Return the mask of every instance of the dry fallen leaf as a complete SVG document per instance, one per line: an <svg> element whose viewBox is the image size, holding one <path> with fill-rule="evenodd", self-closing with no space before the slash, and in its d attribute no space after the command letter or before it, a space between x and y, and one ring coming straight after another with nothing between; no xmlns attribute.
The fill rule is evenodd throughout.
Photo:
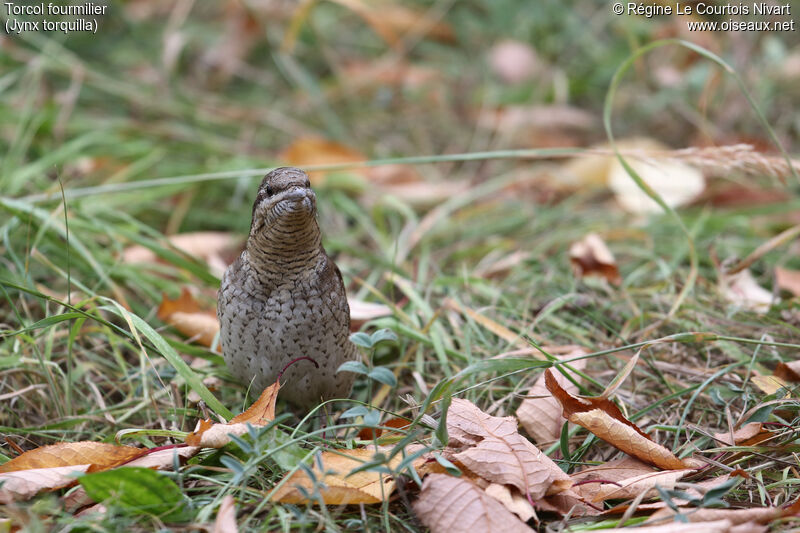
<svg viewBox="0 0 800 533"><path fill-rule="evenodd" d="M734 445L751 446L770 438L773 434L769 431L764 429L762 423L758 422L751 422L741 427L733 433L733 442L731 442L731 436L730 432L722 432L713 434L715 439L727 445Z"/></svg>
<svg viewBox="0 0 800 533"><path fill-rule="evenodd" d="M657 496L656 485L666 490L673 490L676 482L693 470L684 469L682 470L669 470L647 473L617 481L616 484L608 483L599 485L591 496L591 502L599 502L610 499L625 499L634 498L644 492L646 497L652 497ZM578 492L583 495L583 492Z"/></svg>
<svg viewBox="0 0 800 533"><path fill-rule="evenodd" d="M212 346L214 340L219 330L219 323L214 309L203 309L188 289L184 286L178 299L170 300L165 292L162 296L162 301L157 311L158 318L164 322L173 326L191 340L195 340L201 344L208 347Z"/></svg>
<svg viewBox="0 0 800 533"><path fill-rule="evenodd" d="M586 502L584 499L571 489L548 497L536 502L536 508L544 511L556 513L563 516L578 517L596 516L602 513L602 509Z"/></svg>
<svg viewBox="0 0 800 533"><path fill-rule="evenodd" d="M800 271L781 268L776 266L775 271L776 284L778 288L791 292L795 296L800 296Z"/></svg>
<svg viewBox="0 0 800 533"><path fill-rule="evenodd" d="M645 159L629 157L625 160L645 183L670 207L676 207L688 204L704 191L705 185L704 175L693 167L680 162L654 158ZM609 170L608 184L620 205L629 212L646 214L662 212L662 208L640 188L618 160L614 159Z"/></svg>
<svg viewBox="0 0 800 533"><path fill-rule="evenodd" d="M359 163L365 161L366 157L358 151L337 142L317 137L301 137L293 141L281 154L281 158L293 166L304 167L319 165L331 165L349 163ZM319 171L308 172L309 178L314 187L324 182L327 172ZM353 171L364 176L364 169Z"/></svg>
<svg viewBox="0 0 800 533"><path fill-rule="evenodd" d="M570 394L560 386L550 370L545 371L547 388L559 402L563 408L564 416L570 421L585 428L600 438L619 449L645 462L666 470L677 470L690 467L668 450L651 439L634 424L624 418L618 407L608 399L576 397Z"/></svg>
<svg viewBox="0 0 800 533"><path fill-rule="evenodd" d="M575 483L572 490L588 501L600 501L595 499L605 484L611 484L612 489L625 480L657 472L654 467L632 457L625 457L598 465L588 467L571 475Z"/></svg>
<svg viewBox="0 0 800 533"><path fill-rule="evenodd" d="M172 235L166 238L170 245L188 255L204 260L209 266L210 272L218 277L223 275L228 263L227 259L240 247L240 239L229 233L221 232L194 232L190 233ZM131 264L153 264L162 260L150 249L140 245L134 245L125 249L122 254L123 262Z"/></svg>
<svg viewBox="0 0 800 533"><path fill-rule="evenodd" d="M421 492L413 505L414 510L421 521L434 533L531 533L533 530L505 508L501 503L488 495L474 483L466 479L442 474L431 474L424 480Z"/></svg>
<svg viewBox="0 0 800 533"><path fill-rule="evenodd" d="M396 45L407 34L412 34L429 37L444 42L453 42L455 38L452 28L446 23L429 19L425 11L415 9L398 3L380 2L367 2L360 0L331 0L350 9L357 14L389 45Z"/></svg>
<svg viewBox="0 0 800 533"><path fill-rule="evenodd" d="M777 393L782 388L789 390L789 383L786 381L791 381L777 375L767 376L760 375L754 372L754 373L749 380L755 385L763 392L769 395ZM785 376L779 364L776 370L776 374L780 371L782 376ZM799 377L794 381L800 381L800 375Z"/></svg>
<svg viewBox="0 0 800 533"><path fill-rule="evenodd" d="M76 482L75 474L104 470L126 463L146 453L147 449L96 442L83 441L72 443L62 443L45 446L28 451L0 466L0 504L29 499L44 490L51 490L67 486Z"/></svg>
<svg viewBox="0 0 800 533"><path fill-rule="evenodd" d="M231 441L230 435L241 436L248 432L248 425L258 427L265 426L275 418L275 407L278 393L280 389L280 383L276 382L264 390L256 401L244 412L231 419L227 424L213 423L209 420L201 420L194 432L186 436L185 442L190 445L211 448L222 448Z"/></svg>
<svg viewBox="0 0 800 533"><path fill-rule="evenodd" d="M515 486L522 494L534 500L540 499L547 493L553 494L568 489L571 484L570 478L550 459L517 431L517 420L513 417L494 417L483 412L469 401L457 398L453 400L448 411L447 426L450 441L447 452L457 461L474 473L491 482Z"/></svg>
<svg viewBox="0 0 800 533"><path fill-rule="evenodd" d="M800 382L800 361L794 361L787 363L778 363L774 373L775 377L779 378L787 382L793 382L795 383Z"/></svg>
<svg viewBox="0 0 800 533"><path fill-rule="evenodd" d="M546 387L544 374L542 374L527 394L528 398L522 401L516 412L516 416L529 435L540 445L551 442L559 438L565 420L559 403L549 392ZM555 376L561 387L570 394L576 394L579 388L559 372ZM560 360L569 359L583 355L587 355L588 351L579 346L566 347L570 351L559 357ZM582 359L569 364L574 368L582 371L586 366L586 359ZM547 349L549 353L553 353L551 349ZM579 380L579 376L572 376Z"/></svg>
<svg viewBox="0 0 800 533"><path fill-rule="evenodd" d="M386 316L392 316L393 312L392 308L384 304L363 301L348 298L348 304L350 309L351 327L351 331L358 331L362 325L371 320Z"/></svg>
<svg viewBox="0 0 800 533"><path fill-rule="evenodd" d="M706 492L713 489L718 488L732 478L730 474L725 474L694 483L681 487L681 492L694 498L701 499ZM636 510L644 512L659 510L669 506L665 501L658 501L651 503L643 503L636 506ZM604 514L611 515L622 515L632 506L628 504L624 503L607 510ZM690 500L678 497L674 497L671 502L679 506L688 504ZM636 461L635 459L627 458L631 461ZM648 471L654 472L652 468ZM589 485L581 485L582 487Z"/></svg>
<svg viewBox="0 0 800 533"><path fill-rule="evenodd" d="M736 306L762 314L766 313L773 303L778 303L779 299L775 298L772 293L759 285L753 277L749 270L745 269L732 275L721 274L720 279L720 291L727 301Z"/></svg>
<svg viewBox="0 0 800 533"><path fill-rule="evenodd" d="M612 284L619 285L622 280L614 256L600 237L596 234L590 233L581 240L571 244L569 251L570 261L573 267L576 277L593 276L604 278Z"/></svg>
<svg viewBox="0 0 800 533"><path fill-rule="evenodd" d="M303 504L309 502L300 487L308 494L314 494L317 488L326 505L359 504L379 503L387 499L394 490L395 480L386 474L374 471L361 471L351 475L352 471L373 460L376 452L384 452L388 454L388 450L370 447L347 450L322 452L318 460L314 460L312 470L317 483L303 470L295 471L272 496L272 500L283 503ZM398 454L390 461L390 467L396 467L403 459L402 454Z"/></svg>
<svg viewBox="0 0 800 533"><path fill-rule="evenodd" d="M23 501L32 498L41 491L62 488L70 485L76 482L76 475L87 472L89 464L43 468L36 468L11 472L0 474L0 482L2 486L0 490L0 504L9 504L16 501Z"/></svg>
<svg viewBox="0 0 800 533"><path fill-rule="evenodd" d="M501 503L510 511L515 514L524 522L536 517L536 513L534 508L525 496L508 486L496 483L490 483L484 490L486 494L492 497Z"/></svg>
<svg viewBox="0 0 800 533"><path fill-rule="evenodd" d="M800 500L796 500L791 506L785 508L775 507L744 509L717 509L703 508L699 509L685 508L679 509L680 513L690 522L707 522L719 520L725 520L734 525L752 522L765 524L779 518L796 515L800 510ZM652 515L646 524L655 524L673 520L676 513L671 508L665 508Z"/></svg>

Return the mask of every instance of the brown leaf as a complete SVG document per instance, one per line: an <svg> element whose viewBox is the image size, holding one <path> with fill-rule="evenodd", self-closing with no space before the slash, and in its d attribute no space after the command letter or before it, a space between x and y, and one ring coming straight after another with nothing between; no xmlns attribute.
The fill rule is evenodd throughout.
<svg viewBox="0 0 800 533"><path fill-rule="evenodd" d="M536 513L534 508L525 496L508 486L496 483L490 483L484 490L487 495L492 497L501 503L510 511L515 514L524 522L536 517Z"/></svg>
<svg viewBox="0 0 800 533"><path fill-rule="evenodd" d="M280 389L280 384L277 380L274 384L264 389L259 398L244 412L231 419L227 424L213 423L209 420L200 420L195 431L186 436L185 441L188 445L212 448L222 448L231 441L230 435L241 436L248 432L248 426L263 427L275 419L275 409L278 393Z"/></svg>
<svg viewBox="0 0 800 533"><path fill-rule="evenodd" d="M587 235L580 241L575 242L570 246L569 255L576 277L593 276L604 278L612 284L619 285L622 280L614 256L603 241L597 234L592 233Z"/></svg>
<svg viewBox="0 0 800 533"><path fill-rule="evenodd" d="M731 437L730 432L715 433L714 438L723 443L729 445L734 445L751 446L764 441L772 436L772 432L763 429L763 424L758 422L753 422L744 425L733 433L734 442L731 442Z"/></svg>
<svg viewBox="0 0 800 533"><path fill-rule="evenodd" d="M223 499L220 505L214 525L211 533L238 533L238 528L236 518L235 500L229 493Z"/></svg>
<svg viewBox="0 0 800 533"><path fill-rule="evenodd" d="M683 469L681 470L669 470L647 473L621 480L614 484L609 483L600 485L593 494L591 500L593 502L599 502L610 499L627 499L637 497L640 493L645 492L647 497L653 497L658 494L655 488L657 485L664 489L669 490L674 489L676 482L693 470Z"/></svg>
<svg viewBox="0 0 800 533"><path fill-rule="evenodd" d="M775 376L788 382L800 382L800 361L793 361L789 363L778 363L774 373Z"/></svg>
<svg viewBox="0 0 800 533"><path fill-rule="evenodd" d="M413 505L414 510L421 521L434 533L472 533L476 532L497 533L529 533L533 531L499 502L485 493L482 489L469 480L441 474L431 474L425 480L418 498Z"/></svg>
<svg viewBox="0 0 800 533"><path fill-rule="evenodd" d="M483 412L470 401L454 397L448 411L447 422L447 429L450 440L449 447L463 447L475 445L485 438L494 435L509 435L517 432L517 420L513 417L494 417Z"/></svg>
<svg viewBox="0 0 800 533"><path fill-rule="evenodd" d="M796 270L785 269L780 267L776 267L775 272L776 284L778 288L791 292L795 296L800 296L800 271Z"/></svg>
<svg viewBox="0 0 800 533"><path fill-rule="evenodd" d="M358 448L358 449L322 452L318 461L314 459L312 471L319 485L316 485L304 470L296 470L289 478L282 481L283 484L272 497L272 501L300 504L309 502L298 487L302 487L308 494L314 494L315 488L319 490L325 505L360 504L380 503L389 497L394 490L395 482L391 476L374 471L361 471L351 475L352 471L373 460L376 452L384 452L383 448ZM390 467L396 467L402 460L402 454L398 454L390 461ZM318 468L321 462L322 468Z"/></svg>
<svg viewBox="0 0 800 533"><path fill-rule="evenodd" d="M517 421L512 417L499 418L484 413L469 401L457 398L453 400L448 412L447 423L448 432L453 444L448 445L452 450L454 459L476 474L491 482L515 486L522 494L536 500L548 493L557 493L570 487L572 481L560 468L517 431Z"/></svg>
<svg viewBox="0 0 800 533"><path fill-rule="evenodd" d="M350 9L364 19L367 24L389 45L396 45L407 34L426 36L444 42L453 42L455 38L454 34L450 26L444 22L429 20L426 12L403 5L385 2L365 2L361 0L331 0Z"/></svg>
<svg viewBox="0 0 800 533"><path fill-rule="evenodd" d="M600 438L619 449L645 462L667 470L677 470L689 467L664 447L656 443L636 426L625 418L614 403L606 399L577 397L570 394L560 386L550 370L545 371L547 388L560 403L565 417L570 421L585 428Z"/></svg>
<svg viewBox="0 0 800 533"><path fill-rule="evenodd" d="M718 476L696 483L688 487L682 487L681 491L694 498L701 499L707 491L721 486L732 477L728 474ZM636 509L643 512L662 509L668 506L666 502L662 501L658 501L653 503L646 503L637 505ZM609 515L623 515L631 506L623 503L605 511L604 514ZM679 506L688 504L690 500L676 497L672 499L672 503ZM627 458L628 461L634 461L648 468L650 472L655 472L651 467L631 458ZM591 485L580 485L580 487L588 487Z"/></svg>
<svg viewBox="0 0 800 533"><path fill-rule="evenodd" d="M575 484L572 490L588 501L601 501L595 499L604 485L609 484L612 488L616 487L625 480L657 472L653 467L632 457L624 457L624 458L611 461L600 465L588 467L571 475Z"/></svg>
<svg viewBox="0 0 800 533"><path fill-rule="evenodd" d="M596 516L601 514L602 510L588 503L571 488L563 492L549 496L541 500L536 502L536 507L541 510L560 514L563 516L577 517Z"/></svg>
<svg viewBox="0 0 800 533"><path fill-rule="evenodd" d="M520 422L530 436L540 445L551 442L559 438L564 421L565 422L560 405L556 399L550 394L545 385L545 377L543 373L526 395L535 398L527 398L521 402L516 414ZM559 372L554 376L561 387L570 394L576 394L579 388ZM579 346L571 346L571 351L559 357L563 360L589 354L584 348ZM582 359L569 364L575 369L582 370L586 368L586 359Z"/></svg>
<svg viewBox="0 0 800 533"><path fill-rule="evenodd" d="M359 432L357 437L361 440L371 440L382 436L387 437L402 435L402 433L391 430L386 430L379 428L364 427ZM382 426L391 428L404 429L408 427L411 423L408 419L397 417L393 417L381 423Z"/></svg>
<svg viewBox="0 0 800 533"><path fill-rule="evenodd" d="M202 308L187 287L182 287L180 296L173 300L169 299L166 293L162 294L162 301L157 311L158 318L164 322L171 325L183 334L205 346L210 347L219 331L219 323L215 311Z"/></svg>
<svg viewBox="0 0 800 533"><path fill-rule="evenodd" d="M291 165L301 167L350 163L359 163L365 161L366 157L358 151L337 142L317 137L302 137L297 139L281 153L281 158ZM318 185L324 182L327 172L315 171L307 173L313 185ZM363 174L363 169L356 172Z"/></svg>
<svg viewBox="0 0 800 533"><path fill-rule="evenodd" d="M245 423L249 423L254 426L263 426L275 419L275 411L278 394L281 386L278 380L262 392L257 401L252 404L246 411L238 415L231 420L228 424Z"/></svg>

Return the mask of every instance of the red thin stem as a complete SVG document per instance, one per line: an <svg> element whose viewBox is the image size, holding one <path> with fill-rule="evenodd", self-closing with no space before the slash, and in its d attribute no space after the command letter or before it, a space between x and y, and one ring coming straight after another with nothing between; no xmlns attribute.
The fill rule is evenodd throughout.
<svg viewBox="0 0 800 533"><path fill-rule="evenodd" d="M280 381L284 372L292 365L297 362L303 360L309 360L314 364L316 368L319 368L319 364L312 358L308 356L301 356L290 361L286 364L279 374L277 380Z"/></svg>

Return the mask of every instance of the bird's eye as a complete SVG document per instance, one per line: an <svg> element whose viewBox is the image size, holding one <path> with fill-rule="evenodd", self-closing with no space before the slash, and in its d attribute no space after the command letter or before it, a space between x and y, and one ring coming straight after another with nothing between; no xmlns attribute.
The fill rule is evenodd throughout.
<svg viewBox="0 0 800 533"><path fill-rule="evenodd" d="M268 197L270 197L272 196L274 191L273 191L272 187L268 185L266 189L266 193Z"/></svg>
<svg viewBox="0 0 800 533"><path fill-rule="evenodd" d="M306 180L305 185L306 188L310 188L310 181L308 180Z"/></svg>

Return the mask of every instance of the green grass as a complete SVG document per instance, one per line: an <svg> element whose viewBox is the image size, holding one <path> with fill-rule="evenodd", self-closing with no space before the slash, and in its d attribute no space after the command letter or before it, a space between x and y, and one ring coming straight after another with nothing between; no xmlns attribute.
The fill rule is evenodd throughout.
<svg viewBox="0 0 800 533"><path fill-rule="evenodd" d="M160 446L193 429L202 408L186 399L193 389L218 416L242 411L250 402L217 355L184 339L155 316L163 291L174 297L185 284L211 297L220 283L204 264L169 247L166 234L216 229L246 236L255 182L293 140L308 133L338 140L366 154L373 163L399 158L429 181L467 181L471 187L429 209L395 198L367 198L375 188L352 167L337 169L341 183L361 183L361 193L332 183L316 190L326 248L337 260L351 296L396 303L399 313L363 327L369 332L388 327L399 337L370 351L371 364L397 370L399 383L375 410L414 417L401 396L409 395L437 418L450 395L468 398L494 415L511 415L540 372L540 361L488 360L518 347L443 304L449 298L530 339L545 339L549 345L580 344L593 353L581 392L598 395L636 350L648 341L695 331L715 334L699 343L679 337L643 348L640 363L617 396L632 419L682 456L717 446L704 434L727 430L726 409L736 417L771 399L750 382L753 370L768 375L778 362L795 360L800 343L799 300L785 297L764 316L734 308L721 296L713 258L743 257L797 220L796 180L783 187L773 176L724 176L728 180L787 190L786 200L766 206L724 208L702 205L640 219L624 214L603 189L557 190L547 176L559 177L558 157L581 149L547 144L548 132L509 138L476 125L475 114L498 106L567 103L594 114L596 126L568 138L581 148L605 140L601 117L613 76L635 50L674 28L671 20L613 17L606 3L545 1L535 9L517 0L434 2L458 37L451 45L421 38L408 52L409 62L436 70L440 77L425 88L386 86L355 90L343 68L349 59L375 60L392 52L358 16L332 3L315 4L290 56L279 49L292 12L253 13L261 32L242 69L228 80L215 79L203 65L205 54L220 44L226 15L211 4L196 5L184 22L168 25L169 12L136 21L129 5L113 5L96 35L29 34L5 39L0 55L0 390L0 426L7 439L24 449L62 441L113 441L120 431L126 443ZM798 48L787 36L713 35L713 52L731 64L775 133L766 132L736 83L709 60L681 47L663 47L635 60L612 96L614 136L649 135L677 147L753 139L766 145L774 135L796 158L800 128L796 112L799 85L778 70ZM350 401L331 406L326 430L318 417L293 417L258 435L248 445L204 452L171 476L186 497L187 523L210 522L226 493L236 497L240 530L423 530L408 506L417 489L365 509L271 504L265 498L284 475L286 462L274 449L303 454L355 439L359 419L337 419L346 408L369 404L380 384L359 378ZM763 414L765 420L787 425L770 445L746 449L738 464L753 475L725 497L733 505L784 504L798 498L792 467L796 445L797 403L790 401ZM76 518L50 493L4 511L29 530L80 528L150 530L161 520L130 506L110 506L108 515ZM503 37L530 42L547 66L540 77L512 88L497 81L482 60L488 47ZM568 245L591 231L604 235L619 264L624 282L618 289L596 280L576 280L569 265ZM613 450L581 430L570 433L571 453L565 469L615 456ZM774 266L800 269L796 242L776 248L752 266L760 283L772 287ZM476 267L519 251L529 255L505 275L492 278L475 275ZM125 264L120 253L131 244L144 244L167 262L151 266ZM653 72L662 64L681 69L677 86L658 86ZM175 67L163 65L164 37L184 39ZM408 439L435 447L434 429L418 424ZM206 393L203 378L221 377L218 389ZM16 455L11 446L1 446L4 459ZM199 359L209 364L190 368L186 362ZM747 44L746 59L732 52ZM558 442L546 451L560 458ZM694 242L694 258L681 224ZM688 282L693 262L697 280Z"/></svg>

